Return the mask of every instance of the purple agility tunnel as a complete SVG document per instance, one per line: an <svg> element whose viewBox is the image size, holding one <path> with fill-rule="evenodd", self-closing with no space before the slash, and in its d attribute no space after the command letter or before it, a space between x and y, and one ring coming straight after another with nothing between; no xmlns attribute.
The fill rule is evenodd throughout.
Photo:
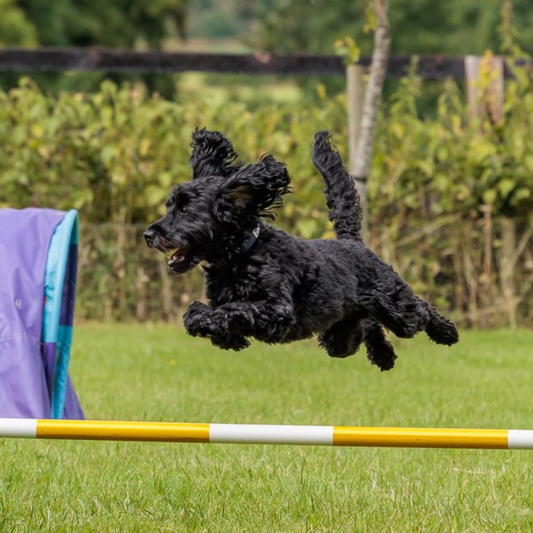
<svg viewBox="0 0 533 533"><path fill-rule="evenodd" d="M65 212L48 209L29 208L20 210L7 208L0 210L0 417L13 418L53 418L84 419L83 412L68 374L73 324L77 267L78 229L78 213L74 210Z"/></svg>

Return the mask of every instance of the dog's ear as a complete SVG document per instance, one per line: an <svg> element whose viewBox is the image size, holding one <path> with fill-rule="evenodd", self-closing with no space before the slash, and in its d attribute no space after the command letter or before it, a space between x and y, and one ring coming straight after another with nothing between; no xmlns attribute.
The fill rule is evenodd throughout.
<svg viewBox="0 0 533 533"><path fill-rule="evenodd" d="M242 167L242 163L235 163L238 156L233 147L232 143L219 132L196 128L192 135L192 144L191 142L192 153L190 157L190 163L193 173L192 179L216 175L217 176L227 177L235 173Z"/></svg>
<svg viewBox="0 0 533 533"><path fill-rule="evenodd" d="M231 204L248 212L248 213L270 218L275 218L271 210L282 206L282 196L289 192L290 177L285 164L278 161L271 155L264 155L258 163L247 166L227 179L222 186L222 196L231 202Z"/></svg>

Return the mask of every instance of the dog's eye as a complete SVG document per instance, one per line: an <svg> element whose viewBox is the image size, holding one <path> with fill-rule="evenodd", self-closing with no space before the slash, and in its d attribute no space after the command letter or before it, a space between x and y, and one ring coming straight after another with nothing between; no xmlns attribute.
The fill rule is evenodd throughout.
<svg viewBox="0 0 533 533"><path fill-rule="evenodd" d="M189 212L187 208L183 206L178 208L178 212L182 215L187 215Z"/></svg>

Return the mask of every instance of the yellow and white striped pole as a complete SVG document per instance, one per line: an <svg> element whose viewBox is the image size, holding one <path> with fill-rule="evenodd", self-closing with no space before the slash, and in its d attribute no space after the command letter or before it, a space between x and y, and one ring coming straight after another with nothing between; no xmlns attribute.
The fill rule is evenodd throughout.
<svg viewBox="0 0 533 533"><path fill-rule="evenodd" d="M143 422L50 420L38 419L14 419L0 418L0 438L22 438L86 440L137 441L168 442L301 445L427 448L502 449L533 449L533 430L457 429L435 428L408 428L276 425Z"/></svg>

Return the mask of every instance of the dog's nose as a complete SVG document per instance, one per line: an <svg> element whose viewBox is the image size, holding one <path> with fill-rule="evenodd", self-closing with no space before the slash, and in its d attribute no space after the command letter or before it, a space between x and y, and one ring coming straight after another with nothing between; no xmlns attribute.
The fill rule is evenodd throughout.
<svg viewBox="0 0 533 533"><path fill-rule="evenodd" d="M153 243L155 235L155 231L152 229L148 228L143 234L144 237L148 246L151 247L153 246Z"/></svg>

